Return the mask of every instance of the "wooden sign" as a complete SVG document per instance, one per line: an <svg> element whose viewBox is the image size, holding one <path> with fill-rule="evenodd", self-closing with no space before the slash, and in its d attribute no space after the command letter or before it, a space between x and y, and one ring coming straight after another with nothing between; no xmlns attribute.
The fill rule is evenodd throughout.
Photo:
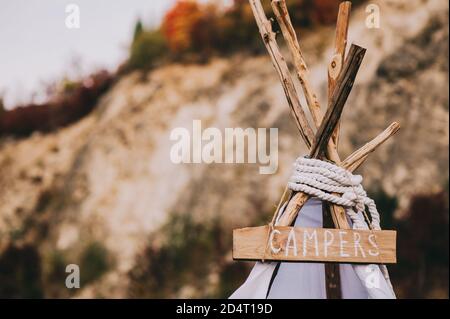
<svg viewBox="0 0 450 319"><path fill-rule="evenodd" d="M320 228L308 228L277 226L269 233L269 226L239 228L233 231L233 259L240 260L266 260L289 261L331 262L354 263L396 263L396 231L388 230L375 231L367 230L334 229Z"/></svg>

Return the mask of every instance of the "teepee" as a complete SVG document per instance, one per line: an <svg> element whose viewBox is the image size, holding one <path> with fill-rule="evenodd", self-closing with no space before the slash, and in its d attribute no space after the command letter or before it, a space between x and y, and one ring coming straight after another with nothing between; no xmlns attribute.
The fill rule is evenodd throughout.
<svg viewBox="0 0 450 319"><path fill-rule="evenodd" d="M352 174L377 147L398 131L400 125L395 122L373 139L344 160L340 159L337 149L339 138L339 119L354 82L366 50L353 44L346 53L347 35L351 3L347 1L340 4L337 22L334 54L328 66L328 106L324 115L308 80L308 72L295 31L291 23L285 0L271 0L271 5L285 41L292 57L294 67L305 97L312 122L309 122L300 102L288 67L278 47L271 23L266 16L260 0L249 0L260 34L278 74L293 116L303 140L309 148L309 154L298 158L294 165L293 173L269 225L233 230L233 259L238 260L257 260L256 264L245 282L229 298L396 298L385 264L396 262L396 231L380 229L380 218L374 202L369 198L361 185L362 176Z"/></svg>

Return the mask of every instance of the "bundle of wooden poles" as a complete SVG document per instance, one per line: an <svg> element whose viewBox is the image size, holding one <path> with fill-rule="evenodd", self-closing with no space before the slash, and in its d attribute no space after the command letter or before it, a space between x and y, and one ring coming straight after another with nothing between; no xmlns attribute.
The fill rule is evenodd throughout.
<svg viewBox="0 0 450 319"><path fill-rule="evenodd" d="M303 108L286 61L281 53L272 28L272 22L267 18L260 0L249 0L262 39L281 82L292 115L302 138L309 149L309 157L329 161L352 172L364 163L370 153L398 131L400 125L395 121L377 136L342 161L338 152L340 118L366 51L363 47L352 44L346 53L347 35L351 3L347 1L340 4L338 13L335 37L334 52L328 65L328 96L326 112L324 114L310 83L309 74L294 27L291 22L285 0L271 0L271 6L292 59L294 68L302 89L308 108ZM254 260L262 256L267 257L264 244L269 242L269 234L273 228L282 229L293 225L301 209L309 198L309 194L288 191L287 186L277 207L272 220L268 227L245 228L233 231L233 259ZM324 202L323 227L341 229L352 231L348 221L344 207ZM340 297L338 264L324 259L326 284L328 298ZM395 231L378 231L378 239L386 254L384 261L395 262ZM314 257L303 256L302 258L290 258L289 261L313 260L318 261L322 260ZM270 260L289 260L284 256L271 256ZM309 111L311 122L305 113ZM267 229L266 236L261 228ZM279 217L281 207L285 208ZM369 227L371 222L367 220Z"/></svg>
<svg viewBox="0 0 450 319"><path fill-rule="evenodd" d="M271 21L267 18L260 0L249 0L262 39L277 72L293 117L303 140L309 148L309 157L314 158L327 159L352 172L359 167L376 148L397 132L400 126L397 122L393 123L377 136L345 159L341 160L338 153L339 131L339 121L344 107L351 90L366 50L353 43L346 54L347 39L351 2L347 1L340 4L337 21L335 38L334 53L328 66L328 104L324 116L316 95L311 87L308 71L295 30L290 19L285 0L271 0L272 8L292 58L295 71L302 88L313 123L309 122L302 106L285 59L281 53L276 40L276 35L273 31ZM292 224L300 210L310 196L304 193L298 192L289 195L288 203L284 213L278 221L276 226L288 226ZM331 212L335 228L350 229L343 206L331 205ZM280 203L284 201L285 193L281 198Z"/></svg>

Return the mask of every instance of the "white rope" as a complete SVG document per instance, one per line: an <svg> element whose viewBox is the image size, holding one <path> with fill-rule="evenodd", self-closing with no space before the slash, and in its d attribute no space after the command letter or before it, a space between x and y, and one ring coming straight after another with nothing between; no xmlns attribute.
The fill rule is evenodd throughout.
<svg viewBox="0 0 450 319"><path fill-rule="evenodd" d="M347 214L351 220L353 225L353 229L367 230L369 228L364 218L364 214L367 208L371 217L370 228L376 230L380 230L380 217L375 202L369 197L361 184L363 179L361 175L354 175L350 172L342 168L331 163L320 160L303 157L299 157L294 164L294 170L288 183L288 188L297 192L302 192L345 208ZM386 265L380 265L380 269L382 273L393 293L392 287Z"/></svg>
<svg viewBox="0 0 450 319"><path fill-rule="evenodd" d="M345 207L348 215L352 221L355 229L367 229L363 217L358 214L359 212L363 213L367 207L371 217L371 223L372 229L380 230L380 217L374 201L368 197L361 184L362 180L361 175L354 175L350 172L342 168L330 163L316 159L312 159L303 157L299 157L294 164L294 171L288 183L290 190L303 192L320 199L326 201Z"/></svg>

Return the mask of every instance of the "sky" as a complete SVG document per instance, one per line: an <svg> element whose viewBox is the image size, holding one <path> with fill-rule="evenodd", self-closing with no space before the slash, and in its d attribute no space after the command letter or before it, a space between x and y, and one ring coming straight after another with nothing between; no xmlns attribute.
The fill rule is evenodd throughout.
<svg viewBox="0 0 450 319"><path fill-rule="evenodd" d="M125 60L128 54L128 47L132 36L135 23L139 17L147 27L159 25L164 14L176 0L74 0L70 1L58 0L0 0L0 93L7 109L29 102L33 96L38 103L46 83L51 83L66 76L73 77L89 74L94 70L104 68L114 71L119 64ZM66 13L66 5L75 4L79 7L80 28L66 28L66 19L73 11Z"/></svg>

